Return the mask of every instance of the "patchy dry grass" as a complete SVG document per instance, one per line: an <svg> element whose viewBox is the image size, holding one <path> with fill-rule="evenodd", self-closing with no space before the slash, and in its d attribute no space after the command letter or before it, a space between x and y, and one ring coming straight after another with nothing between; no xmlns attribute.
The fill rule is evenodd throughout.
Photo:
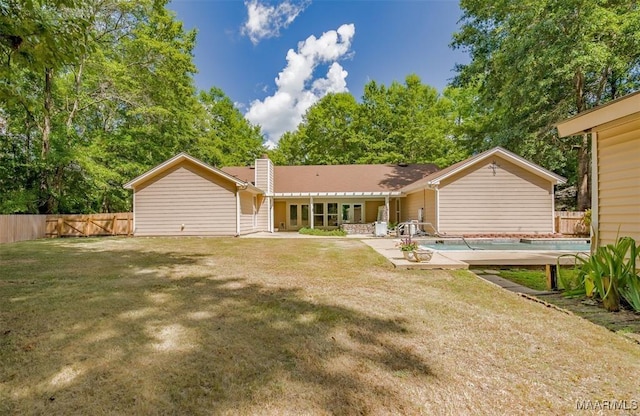
<svg viewBox="0 0 640 416"><path fill-rule="evenodd" d="M493 287L465 272L395 270L367 246L352 239L98 239L50 240L0 245L0 413L7 414L240 414L575 414L577 400L640 400L640 347L621 336L586 321Z"/></svg>

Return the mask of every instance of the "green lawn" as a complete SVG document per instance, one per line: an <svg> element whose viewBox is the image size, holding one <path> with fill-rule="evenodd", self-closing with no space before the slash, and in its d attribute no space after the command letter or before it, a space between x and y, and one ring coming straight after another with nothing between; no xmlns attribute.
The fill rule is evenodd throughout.
<svg viewBox="0 0 640 416"><path fill-rule="evenodd" d="M547 288L545 271L537 269L510 269L508 270L500 270L500 276L519 284L537 290L546 290Z"/></svg>
<svg viewBox="0 0 640 416"><path fill-rule="evenodd" d="M575 414L578 400L640 400L640 347L622 336L578 318L494 287L467 272L397 270L369 247L354 239L135 238L46 240L0 245L0 414L532 414Z"/></svg>
<svg viewBox="0 0 640 416"><path fill-rule="evenodd" d="M500 277L507 279L524 286L534 289L543 291L548 289L547 286L547 281L545 269L509 269L507 270L500 270ZM572 268L563 267L561 270L562 276L570 276L576 273ZM562 287L561 281L558 277L557 281L558 287Z"/></svg>

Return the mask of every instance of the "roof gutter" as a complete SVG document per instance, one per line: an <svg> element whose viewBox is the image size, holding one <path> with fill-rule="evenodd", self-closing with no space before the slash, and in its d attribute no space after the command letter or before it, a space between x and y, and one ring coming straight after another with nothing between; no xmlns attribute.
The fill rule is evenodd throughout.
<svg viewBox="0 0 640 416"><path fill-rule="evenodd" d="M289 192L277 193L277 192L272 195L275 197L351 197L366 196L385 197L402 196L404 192L398 191L392 191L388 192Z"/></svg>

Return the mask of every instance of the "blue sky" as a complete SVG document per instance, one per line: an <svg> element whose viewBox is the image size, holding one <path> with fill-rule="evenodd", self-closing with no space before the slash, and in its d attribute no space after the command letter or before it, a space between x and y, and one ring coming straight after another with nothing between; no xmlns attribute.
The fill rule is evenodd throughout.
<svg viewBox="0 0 640 416"><path fill-rule="evenodd" d="M249 121L260 126L270 144L275 143L285 131L294 130L309 107L328 93L348 91L359 100L363 94L365 84L372 80L387 85L394 81L403 82L407 75L415 73L426 83L441 91L454 75L454 64L469 62L465 52L449 48L452 35L457 29L461 12L457 1L444 0L384 1L295 0L279 1L251 0L173 0L168 6L184 24L186 29L196 28L198 32L195 61L199 71L195 78L197 88L207 90L213 86L221 88L235 103Z"/></svg>

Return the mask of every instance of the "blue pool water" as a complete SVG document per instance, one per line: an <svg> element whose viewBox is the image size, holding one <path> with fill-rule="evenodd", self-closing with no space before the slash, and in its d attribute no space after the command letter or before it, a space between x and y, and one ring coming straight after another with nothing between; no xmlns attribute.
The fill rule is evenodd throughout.
<svg viewBox="0 0 640 416"><path fill-rule="evenodd" d="M550 241L528 243L515 241L502 242L498 241L480 242L468 241L468 245L457 241L454 243L436 243L420 244L420 248L426 248L436 250L451 251L455 250L459 251L480 250L515 250L538 251L590 251L590 244L585 241L556 242Z"/></svg>

